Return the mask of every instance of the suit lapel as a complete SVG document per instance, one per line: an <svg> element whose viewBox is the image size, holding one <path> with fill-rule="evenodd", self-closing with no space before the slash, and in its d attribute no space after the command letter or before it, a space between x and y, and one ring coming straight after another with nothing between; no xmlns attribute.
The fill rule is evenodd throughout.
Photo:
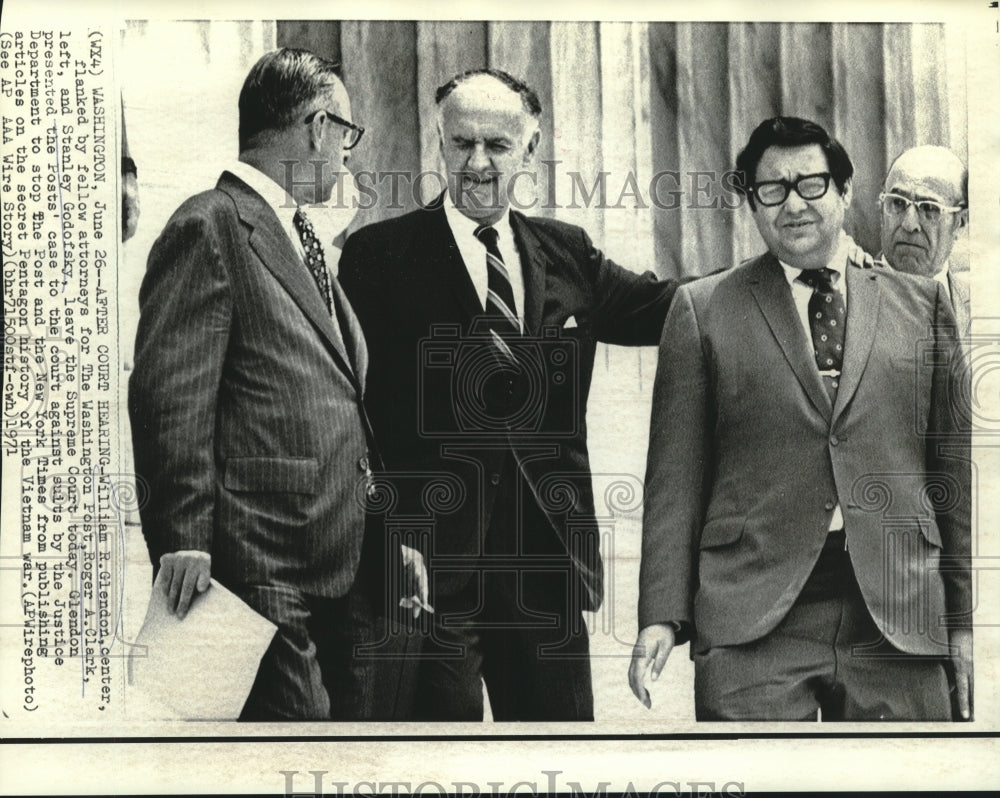
<svg viewBox="0 0 1000 798"><path fill-rule="evenodd" d="M761 257L749 270L750 288L771 331L781 348L792 370L817 410L826 418L830 417L832 410L830 399L817 369L811 345L807 338L794 304L788 284L780 264L774 256L769 253Z"/></svg>
<svg viewBox="0 0 1000 798"><path fill-rule="evenodd" d="M363 393L366 382L368 359L367 347L360 323L337 277L332 276L331 286L338 316L343 323L342 333L345 345L351 356L351 362Z"/></svg>
<svg viewBox="0 0 1000 798"><path fill-rule="evenodd" d="M949 270L948 275L950 294L958 328L963 347L968 345L967 338L971 331L971 308L969 283L964 279L957 276Z"/></svg>
<svg viewBox="0 0 1000 798"><path fill-rule="evenodd" d="M539 336L544 303L546 276L547 269L551 262L549 258L526 218L521 213L511 212L510 219L515 241L521 257L525 291L524 326L526 335Z"/></svg>
<svg viewBox="0 0 1000 798"><path fill-rule="evenodd" d="M847 301L847 324L845 332L844 357L833 417L834 423L850 401L857 389L867 364L877 330L880 301L880 293L876 269L863 269L848 263L845 269L845 276L848 284Z"/></svg>
<svg viewBox="0 0 1000 798"><path fill-rule="evenodd" d="M427 263L430 268L453 293L465 316L470 320L481 315L485 312L448 222L443 205L444 193L427 207L427 223L422 226L423 236L417 241L417 246L421 251L414 259L414 263ZM486 255L484 247L483 256L485 262Z"/></svg>
<svg viewBox="0 0 1000 798"><path fill-rule="evenodd" d="M263 199L236 177L226 172L219 180L218 187L233 199L240 217L251 229L249 243L262 262L296 303L327 343L334 359L352 382L357 383L342 336L330 315L312 277L296 253L277 217Z"/></svg>

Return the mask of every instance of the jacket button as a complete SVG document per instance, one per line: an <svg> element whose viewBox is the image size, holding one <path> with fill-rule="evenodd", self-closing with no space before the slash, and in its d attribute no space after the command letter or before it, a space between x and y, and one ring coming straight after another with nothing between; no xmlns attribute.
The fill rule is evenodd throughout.
<svg viewBox="0 0 1000 798"><path fill-rule="evenodd" d="M369 461L366 456L362 456L358 462L359 469L363 472L367 472L369 469Z"/></svg>
<svg viewBox="0 0 1000 798"><path fill-rule="evenodd" d="M832 501L827 501L824 506L827 511L830 511L834 509L835 505L836 504Z"/></svg>
<svg viewBox="0 0 1000 798"><path fill-rule="evenodd" d="M836 446L839 444L840 440L836 435L831 435L830 440L831 447L832 446Z"/></svg>
<svg viewBox="0 0 1000 798"><path fill-rule="evenodd" d="M497 473L493 473L490 478L491 484L495 486L499 484L500 480L500 475Z"/></svg>

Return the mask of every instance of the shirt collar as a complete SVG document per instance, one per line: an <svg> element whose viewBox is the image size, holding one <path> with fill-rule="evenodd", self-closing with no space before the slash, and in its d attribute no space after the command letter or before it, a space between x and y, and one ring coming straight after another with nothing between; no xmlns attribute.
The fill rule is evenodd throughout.
<svg viewBox="0 0 1000 798"><path fill-rule="evenodd" d="M287 193L284 188L268 176L248 163L237 161L228 170L242 180L261 196L279 219L286 227L291 225L297 206L295 202Z"/></svg>
<svg viewBox="0 0 1000 798"><path fill-rule="evenodd" d="M847 263L850 246L850 240L845 233L841 230L837 249L826 267L836 272L840 276L836 283L837 287L841 289L845 286L844 274ZM789 285L793 285L798 277L804 270L790 265L779 259Z"/></svg>
<svg viewBox="0 0 1000 798"><path fill-rule="evenodd" d="M943 266L934 276L933 279L943 285L947 296L951 299L950 270L950 264L946 260Z"/></svg>
<svg viewBox="0 0 1000 798"><path fill-rule="evenodd" d="M455 235L459 234L474 238L476 229L480 227L481 223L466 216L458 209L452 200L450 192L446 191L443 204L449 226ZM511 235L510 220L510 212L508 208L503 217L492 225L496 229L502 240Z"/></svg>

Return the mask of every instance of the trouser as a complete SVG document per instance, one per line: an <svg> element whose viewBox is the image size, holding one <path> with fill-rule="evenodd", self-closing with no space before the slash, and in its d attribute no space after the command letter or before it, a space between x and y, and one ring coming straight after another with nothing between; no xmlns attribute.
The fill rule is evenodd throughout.
<svg viewBox="0 0 1000 798"><path fill-rule="evenodd" d="M484 555L464 586L451 595L437 596L430 631L423 638L416 677L414 718L418 720L483 720L483 686L485 682L494 721L593 720L593 699L589 653L589 636L581 611L580 585L572 564L554 530L534 500L511 455L507 456L485 539Z"/></svg>
<svg viewBox="0 0 1000 798"><path fill-rule="evenodd" d="M259 666L258 673L240 719L249 721L278 720L397 720L405 718L411 708L413 693L412 655L419 640L406 625L398 608L399 586L394 578L399 572L398 541L387 542L378 519L370 518L361 559L352 587L342 598L315 597L286 586L229 586L254 609L279 627Z"/></svg>
<svg viewBox="0 0 1000 798"><path fill-rule="evenodd" d="M700 720L816 720L818 712L822 720L894 721L944 721L952 719L946 673L941 658L906 654L887 642L871 617L857 583L842 532L830 534L813 571L786 617L768 635L747 644L717 647L694 653L696 718Z"/></svg>
<svg viewBox="0 0 1000 798"><path fill-rule="evenodd" d="M405 650L410 638L398 630L396 621L377 611L365 591L353 589L345 596L335 599L311 596L283 586L241 586L235 592L259 613L279 627L259 666L258 673L240 718L246 721L290 720L390 720L399 718L409 704L411 686L404 677Z"/></svg>
<svg viewBox="0 0 1000 798"><path fill-rule="evenodd" d="M475 592L476 598L461 605L477 604L472 616L465 610L450 612L447 605L436 608L433 629L423 642L416 685L414 719L432 721L482 721L484 714L482 684L486 685L493 717L497 721L593 720L593 700L589 654L589 636L580 610L573 611L566 602L567 580L550 579L554 585L552 591L519 591L517 572L485 573L482 580L470 581L467 588Z"/></svg>

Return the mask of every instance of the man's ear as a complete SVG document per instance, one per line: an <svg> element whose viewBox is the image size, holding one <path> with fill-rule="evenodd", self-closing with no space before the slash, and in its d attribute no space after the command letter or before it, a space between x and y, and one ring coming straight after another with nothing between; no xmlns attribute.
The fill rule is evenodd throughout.
<svg viewBox="0 0 1000 798"><path fill-rule="evenodd" d="M330 126L326 121L326 111L319 111L308 124L307 128L309 139L309 146L311 150L316 151L320 149L326 135L329 135Z"/></svg>
<svg viewBox="0 0 1000 798"><path fill-rule="evenodd" d="M953 234L956 238L959 231L969 224L968 213L968 208L964 208L955 214L956 218L953 230Z"/></svg>
<svg viewBox="0 0 1000 798"><path fill-rule="evenodd" d="M842 197L845 204L845 208L849 208L853 194L853 182L852 178L848 178L845 182L844 189L842 193Z"/></svg>
<svg viewBox="0 0 1000 798"><path fill-rule="evenodd" d="M530 164L537 150L540 139L540 130L536 127L527 144L525 151L525 156L523 160L523 165L526 166Z"/></svg>

